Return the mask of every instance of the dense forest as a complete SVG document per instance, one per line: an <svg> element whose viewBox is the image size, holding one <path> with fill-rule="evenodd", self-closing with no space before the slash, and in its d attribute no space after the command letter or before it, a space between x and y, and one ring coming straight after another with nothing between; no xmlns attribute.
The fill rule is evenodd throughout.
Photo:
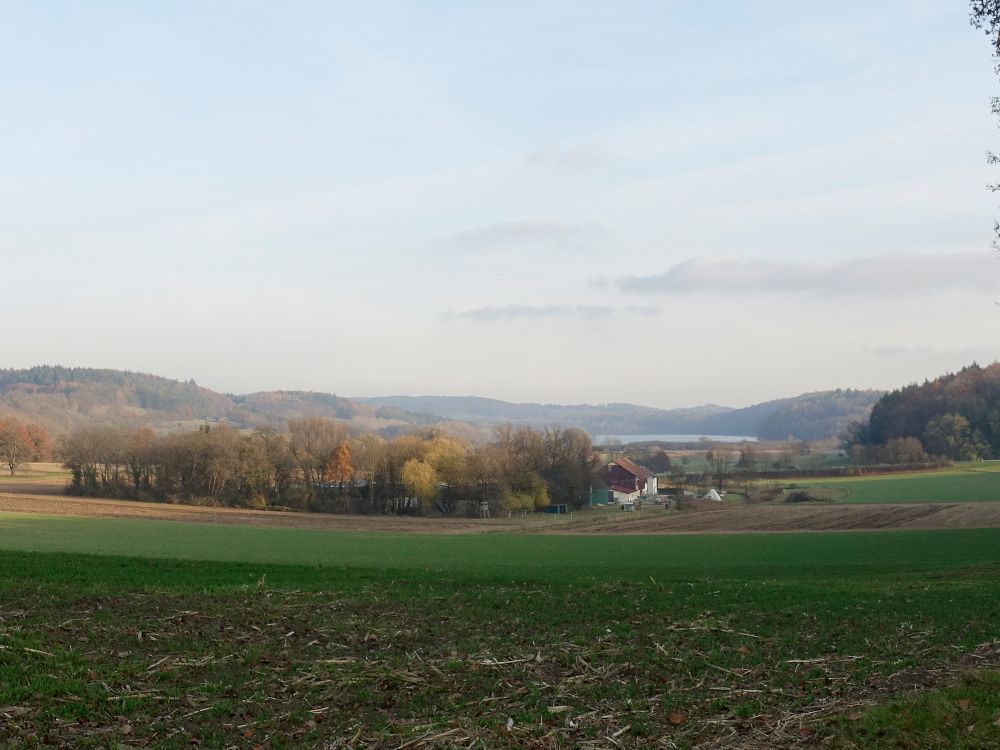
<svg viewBox="0 0 1000 750"><path fill-rule="evenodd" d="M875 405L868 420L853 425L846 435L848 444L867 451L902 449L905 441L909 452L915 455L920 450L931 456L957 460L1000 457L1000 362L984 367L974 364L956 373L946 375L919 385L911 385L884 395Z"/></svg>

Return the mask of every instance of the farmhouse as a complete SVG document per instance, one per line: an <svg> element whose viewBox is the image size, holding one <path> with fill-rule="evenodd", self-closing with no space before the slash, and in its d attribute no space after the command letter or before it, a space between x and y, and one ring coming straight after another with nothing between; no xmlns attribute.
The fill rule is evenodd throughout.
<svg viewBox="0 0 1000 750"><path fill-rule="evenodd" d="M609 489L609 502L631 503L642 497L657 495L657 478L651 471L644 467L639 466L628 458L621 457L613 460L606 465L602 476Z"/></svg>

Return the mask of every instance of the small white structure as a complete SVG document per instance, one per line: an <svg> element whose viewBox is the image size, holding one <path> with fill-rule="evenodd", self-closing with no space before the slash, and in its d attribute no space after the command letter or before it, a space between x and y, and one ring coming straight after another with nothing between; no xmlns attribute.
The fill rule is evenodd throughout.
<svg viewBox="0 0 1000 750"><path fill-rule="evenodd" d="M630 490L629 488L620 486L609 487L609 498L612 503L634 503L640 496L640 492L636 490Z"/></svg>
<svg viewBox="0 0 1000 750"><path fill-rule="evenodd" d="M619 502L619 509L622 511L626 511L631 512L636 510L636 503L632 500L624 500Z"/></svg>
<svg viewBox="0 0 1000 750"><path fill-rule="evenodd" d="M703 499L719 502L722 502L722 499L718 492L712 487L703 497Z"/></svg>

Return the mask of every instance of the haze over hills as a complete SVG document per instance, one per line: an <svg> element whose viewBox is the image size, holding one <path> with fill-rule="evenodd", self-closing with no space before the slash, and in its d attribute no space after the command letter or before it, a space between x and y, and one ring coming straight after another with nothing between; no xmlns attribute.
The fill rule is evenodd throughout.
<svg viewBox="0 0 1000 750"><path fill-rule="evenodd" d="M624 434L684 434L741 435L779 441L790 436L800 439L818 439L840 435L852 421L865 419L882 392L873 390L836 390L808 394L765 402L743 408L726 407L713 404L667 410L625 403L566 405L515 403L476 397L397 396L385 397L358 397L355 401L374 406L392 406L406 411L433 414L453 420L486 425L509 421L540 427L555 424L580 427L595 435Z"/></svg>
<svg viewBox="0 0 1000 750"><path fill-rule="evenodd" d="M240 428L280 426L292 417L312 415L346 420L357 431L373 431L388 435L433 425L468 436L485 435L494 424L509 422L540 427L553 425L584 428L592 434L689 434L744 435L770 439L817 439L839 435L851 421L865 419L881 391L842 390L813 393L739 408L711 405L667 410L625 403L565 405L514 403L479 397L402 396L347 398L327 393L300 391L267 391L241 395L223 394L189 381L179 381L152 375L121 370L40 366L31 368L0 370L0 413L42 423L55 432L63 432L85 423L148 424L160 430L188 429L206 420L225 420Z"/></svg>
<svg viewBox="0 0 1000 750"><path fill-rule="evenodd" d="M369 430L389 434L440 421L427 416L403 414L397 409L366 405L331 394L299 391L274 391L240 395L224 394L199 386L193 381L179 381L149 374L107 369L40 366L21 370L0 370L0 413L42 423L55 432L65 432L79 425L95 422L120 425L147 424L161 430L190 429L205 421L225 420L240 428L279 426L290 417L310 415L341 419L349 422L359 430Z"/></svg>

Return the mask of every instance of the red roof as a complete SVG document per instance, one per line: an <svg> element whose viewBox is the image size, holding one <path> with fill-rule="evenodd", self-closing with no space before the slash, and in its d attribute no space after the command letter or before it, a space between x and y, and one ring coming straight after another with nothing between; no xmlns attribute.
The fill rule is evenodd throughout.
<svg viewBox="0 0 1000 750"><path fill-rule="evenodd" d="M613 459L612 462L634 476L641 481L643 481L655 475L647 469L638 465L629 459L624 457Z"/></svg>

